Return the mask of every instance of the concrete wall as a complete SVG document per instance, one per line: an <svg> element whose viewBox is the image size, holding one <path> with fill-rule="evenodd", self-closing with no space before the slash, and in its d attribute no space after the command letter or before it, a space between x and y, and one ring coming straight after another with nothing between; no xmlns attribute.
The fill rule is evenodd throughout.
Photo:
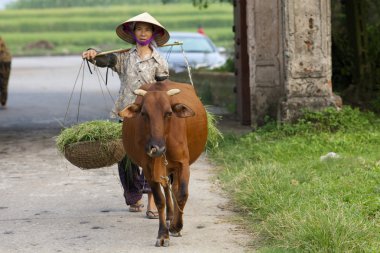
<svg viewBox="0 0 380 253"><path fill-rule="evenodd" d="M248 46L248 52L250 60L250 76L251 98L251 117L253 126L262 125L266 115L278 120L280 104L284 97L284 71L283 46L281 34L283 29L281 2L277 0L269 0L267 1L247 1Z"/></svg>
<svg viewBox="0 0 380 253"><path fill-rule="evenodd" d="M331 79L332 72L331 55L331 17L330 0L311 0L303 1L299 0L297 1L284 1L284 19L286 24L284 41L286 58L285 65L285 85L286 101L283 102L282 113L283 120L291 120L299 115L299 109L308 108L316 110L333 105Z"/></svg>

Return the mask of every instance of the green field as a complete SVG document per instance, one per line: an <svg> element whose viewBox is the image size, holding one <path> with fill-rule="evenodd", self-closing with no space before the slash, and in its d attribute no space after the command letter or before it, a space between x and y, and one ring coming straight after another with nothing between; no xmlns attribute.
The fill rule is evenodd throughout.
<svg viewBox="0 0 380 253"><path fill-rule="evenodd" d="M62 54L76 54L91 46L106 50L129 47L115 34L115 27L122 22L139 13L146 11L155 17L170 31L184 31L195 32L199 24L203 26L208 36L214 41L216 45L226 47L227 51L232 51L233 45L233 36L232 27L233 23L232 4L213 4L209 8L201 10L189 4L154 5L144 5L100 7L51 9L16 10L10 10L0 11L0 34L5 40L14 55ZM42 40L50 42L55 48L49 50L27 47L29 45Z"/></svg>

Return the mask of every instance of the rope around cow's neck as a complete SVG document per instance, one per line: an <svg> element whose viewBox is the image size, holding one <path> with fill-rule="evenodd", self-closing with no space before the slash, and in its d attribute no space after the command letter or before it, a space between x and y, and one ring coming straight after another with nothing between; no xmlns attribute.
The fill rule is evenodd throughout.
<svg viewBox="0 0 380 253"><path fill-rule="evenodd" d="M168 186L176 205L180 213L184 214L183 210L180 208L176 197L172 189L172 185L171 184L168 176L161 176L162 179L166 181L166 183ZM168 164L168 161L167 161L165 153L163 153L164 163L165 169Z"/></svg>
<svg viewBox="0 0 380 253"><path fill-rule="evenodd" d="M171 186L170 181L168 176L161 176L162 179L166 181L167 184L172 195L176 205L180 213L184 214L183 210L179 207L178 202L174 193Z"/></svg>

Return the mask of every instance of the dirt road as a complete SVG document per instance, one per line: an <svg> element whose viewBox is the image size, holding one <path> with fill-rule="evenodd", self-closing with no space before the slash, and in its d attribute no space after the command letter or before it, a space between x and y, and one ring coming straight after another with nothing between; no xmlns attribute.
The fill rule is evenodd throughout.
<svg viewBox="0 0 380 253"><path fill-rule="evenodd" d="M67 88L63 84L70 83L77 68L52 64L59 62L65 63L67 59L43 59L43 66L34 71L28 64L22 65L22 61L35 61L38 66L39 58L15 60L10 84L11 92L8 108L0 110L0 252L158 252L241 252L252 251L247 246L251 238L245 231L231 222L234 214L226 208L228 200L222 196L217 184L213 183L213 168L204 156L191 167L190 194L188 203L184 211L184 223L183 237L171 239L170 248L156 248L154 244L158 228L158 221L146 219L144 213L129 213L123 201L122 190L115 165L107 168L83 171L67 162L57 151L54 144L54 138L59 132L58 123L52 117L62 118L68 96L72 88L72 84ZM85 112L93 117L106 118L93 108ZM50 90L50 84L44 82L54 76L57 80L57 85Z"/></svg>

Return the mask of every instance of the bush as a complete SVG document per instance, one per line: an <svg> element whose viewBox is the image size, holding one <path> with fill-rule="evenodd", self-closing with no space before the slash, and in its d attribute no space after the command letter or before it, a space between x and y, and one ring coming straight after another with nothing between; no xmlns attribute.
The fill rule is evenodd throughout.
<svg viewBox="0 0 380 253"><path fill-rule="evenodd" d="M319 133L321 132L332 133L340 131L345 132L352 132L359 131L363 129L370 129L374 128L379 120L372 112L361 112L359 109L348 106L344 106L342 110L337 110L334 108L329 108L319 111L311 111L305 110L302 115L295 124L286 123L282 124L277 124L276 122L270 121L257 131L266 135L274 135L275 137L286 136L303 135L311 133Z"/></svg>
<svg viewBox="0 0 380 253"><path fill-rule="evenodd" d="M234 72L235 70L235 64L234 59L230 57L230 58L227 59L226 63L222 66L213 70L213 71L218 72Z"/></svg>

